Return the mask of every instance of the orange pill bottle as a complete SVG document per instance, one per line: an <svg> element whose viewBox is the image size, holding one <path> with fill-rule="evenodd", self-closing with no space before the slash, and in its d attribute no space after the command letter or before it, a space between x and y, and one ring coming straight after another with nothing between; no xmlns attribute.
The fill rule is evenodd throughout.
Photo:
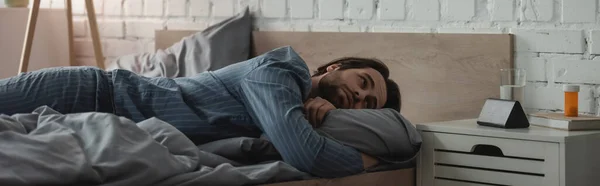
<svg viewBox="0 0 600 186"><path fill-rule="evenodd" d="M580 89L581 88L577 85L565 85L563 86L564 96L564 112L565 116L570 117L578 117L578 96Z"/></svg>

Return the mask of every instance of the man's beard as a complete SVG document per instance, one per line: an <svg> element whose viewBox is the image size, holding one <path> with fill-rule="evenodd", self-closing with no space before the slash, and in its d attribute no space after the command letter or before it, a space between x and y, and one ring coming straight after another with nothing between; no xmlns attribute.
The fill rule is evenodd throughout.
<svg viewBox="0 0 600 186"><path fill-rule="evenodd" d="M334 76L336 75L331 73L326 75L320 80L318 85L319 91L319 96L324 99L325 99L331 103L337 108L342 108L344 103L337 100L339 98L338 94L338 91L339 87L335 84L333 82L340 80Z"/></svg>

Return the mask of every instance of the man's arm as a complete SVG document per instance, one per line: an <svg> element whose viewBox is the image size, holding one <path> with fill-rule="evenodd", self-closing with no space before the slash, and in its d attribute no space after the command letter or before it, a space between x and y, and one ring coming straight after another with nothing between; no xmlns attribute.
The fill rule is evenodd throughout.
<svg viewBox="0 0 600 186"><path fill-rule="evenodd" d="M341 144L320 135L316 132L305 118L303 111L302 93L307 92L306 88L298 85L306 85L310 79L309 75L301 66L286 62L274 62L264 67L260 67L249 74L241 84L241 91L244 98L244 103L254 120L268 137L283 157L284 161L302 171L322 177L341 177L356 174L363 171L363 156L355 149Z"/></svg>
<svg viewBox="0 0 600 186"><path fill-rule="evenodd" d="M334 105L328 101L319 97L314 98L310 98L304 102L304 112L308 122L312 124L313 128L317 128L321 126L325 118L327 112L332 111L330 110L336 109ZM378 164L378 160L368 155L361 153L363 164L364 169L367 169L373 166Z"/></svg>

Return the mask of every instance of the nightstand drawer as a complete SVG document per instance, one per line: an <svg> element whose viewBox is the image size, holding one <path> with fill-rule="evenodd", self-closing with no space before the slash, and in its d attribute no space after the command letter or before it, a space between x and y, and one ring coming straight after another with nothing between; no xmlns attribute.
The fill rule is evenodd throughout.
<svg viewBox="0 0 600 186"><path fill-rule="evenodd" d="M439 150L475 153L475 151L479 151L479 153L487 153L492 155L496 155L496 153L501 153L505 157L511 157L544 160L550 156L558 156L558 144L556 143L543 142L500 138L463 135L440 133L434 133L434 137L435 141L434 145L434 149ZM551 154L546 153L546 149L550 146L556 146L556 152Z"/></svg>
<svg viewBox="0 0 600 186"><path fill-rule="evenodd" d="M431 152L432 156L426 161L433 167L431 176L435 180L434 183L460 183L478 185L542 185L546 186L559 185L559 144L557 143L489 137L444 133L428 133L431 137Z"/></svg>
<svg viewBox="0 0 600 186"><path fill-rule="evenodd" d="M435 172L436 180L455 180L455 182L472 183L478 183L481 185L515 185L538 186L545 186L558 185L558 181L550 184L544 180L544 176L513 173L501 172L488 170L484 170L468 168L464 168L449 166L435 165ZM441 186L446 186L444 185L438 185Z"/></svg>
<svg viewBox="0 0 600 186"><path fill-rule="evenodd" d="M507 171L520 172L534 174L544 174L545 162L540 160L533 160L514 158L499 157L479 155L470 154L464 153L446 152L438 150L434 152L434 162L439 165L456 165L464 167L475 167L483 169L493 169L503 171Z"/></svg>
<svg viewBox="0 0 600 186"><path fill-rule="evenodd" d="M442 179L436 179L434 183L434 185L445 186L491 186L488 184L483 184L468 182L457 181Z"/></svg>

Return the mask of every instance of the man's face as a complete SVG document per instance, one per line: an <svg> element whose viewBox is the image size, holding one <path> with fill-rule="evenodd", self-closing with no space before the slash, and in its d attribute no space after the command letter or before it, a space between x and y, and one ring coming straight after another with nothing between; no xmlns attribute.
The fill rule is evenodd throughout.
<svg viewBox="0 0 600 186"><path fill-rule="evenodd" d="M322 95L321 96L333 104L338 108L349 109L377 109L382 108L385 103L387 98L385 81L382 75L377 71L371 68L355 68L340 70L338 65L332 65L327 68L327 72L319 82L319 88Z"/></svg>

